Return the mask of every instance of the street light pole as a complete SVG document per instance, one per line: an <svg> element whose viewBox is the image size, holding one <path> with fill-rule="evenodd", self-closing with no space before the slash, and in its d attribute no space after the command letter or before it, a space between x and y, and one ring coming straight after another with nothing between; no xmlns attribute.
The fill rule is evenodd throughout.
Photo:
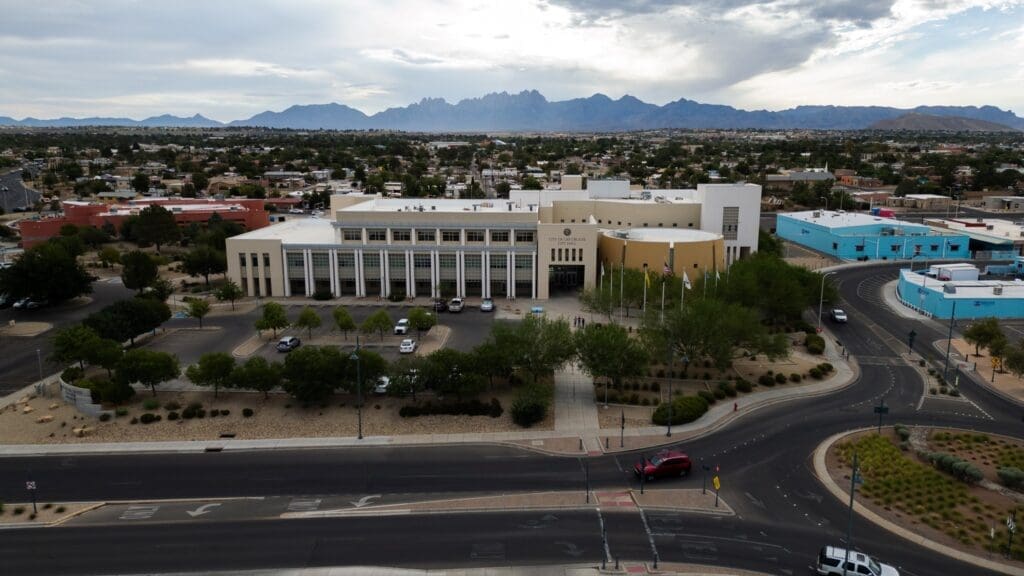
<svg viewBox="0 0 1024 576"><path fill-rule="evenodd" d="M357 374L357 409L358 431L357 439L363 439L362 428L362 420L361 411L362 405L361 382L361 361L358 353L359 347L358 337L357 335L356 348L350 357L350 360L354 360L356 362Z"/></svg>
<svg viewBox="0 0 1024 576"><path fill-rule="evenodd" d="M41 350L37 348L36 352L37 356L37 361L39 378L40 382L43 378L42 364L41 357Z"/></svg>
<svg viewBox="0 0 1024 576"><path fill-rule="evenodd" d="M849 516L845 550L844 571L848 563L850 551L852 547L852 531L854 507L854 496L859 472L858 467L858 457L855 451L853 459L853 464L851 476L850 502L849 507Z"/></svg>
<svg viewBox="0 0 1024 576"><path fill-rule="evenodd" d="M821 318L822 314L823 300L825 280L827 276L834 273L834 271L822 274L820 291L819 298L818 320L817 325L817 330L820 334L821 330Z"/></svg>
<svg viewBox="0 0 1024 576"><path fill-rule="evenodd" d="M945 381L948 375L949 361L950 356L952 335L955 318L956 304L955 299L953 302L947 338L947 348L945 358L945 362L943 374L943 380Z"/></svg>

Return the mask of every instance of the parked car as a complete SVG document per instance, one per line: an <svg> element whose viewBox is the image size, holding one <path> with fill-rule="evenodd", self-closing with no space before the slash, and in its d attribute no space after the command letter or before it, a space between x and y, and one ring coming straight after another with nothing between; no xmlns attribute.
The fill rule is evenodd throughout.
<svg viewBox="0 0 1024 576"><path fill-rule="evenodd" d="M298 208L292 208L288 210L289 215L290 214L303 214L304 212L302 209Z"/></svg>
<svg viewBox="0 0 1024 576"><path fill-rule="evenodd" d="M818 574L825 576L835 575L840 576L854 575L883 576L899 576L898 570L892 566L884 564L861 552L849 551L848 558L846 549L830 546L826 546L821 549L818 557L816 569ZM845 561L845 570L842 566Z"/></svg>
<svg viewBox="0 0 1024 576"><path fill-rule="evenodd" d="M12 297L5 293L2 294L0 294L0 309L6 308L11 306L15 303Z"/></svg>
<svg viewBox="0 0 1024 576"><path fill-rule="evenodd" d="M410 354L414 352L417 346L416 341L412 339L405 339L401 341L399 348L399 352L403 354Z"/></svg>
<svg viewBox="0 0 1024 576"><path fill-rule="evenodd" d="M481 301L480 310L482 312L492 312L494 309L494 301L490 298L486 298Z"/></svg>
<svg viewBox="0 0 1024 576"><path fill-rule="evenodd" d="M387 376L379 376L377 383L373 390L374 394L379 395L387 395L390 384L390 378Z"/></svg>
<svg viewBox="0 0 1024 576"><path fill-rule="evenodd" d="M835 308L830 311L831 318L834 322L841 323L846 323L848 319L845 311L839 308Z"/></svg>
<svg viewBox="0 0 1024 576"><path fill-rule="evenodd" d="M436 312L444 312L448 311L448 305L446 301L442 299L435 299L433 302L433 310Z"/></svg>
<svg viewBox="0 0 1024 576"><path fill-rule="evenodd" d="M645 480L652 480L657 478L688 475L693 464L690 459L684 452L673 450L664 450L659 452L652 457L634 465L634 473L638 478L643 472Z"/></svg>
<svg viewBox="0 0 1024 576"><path fill-rule="evenodd" d="M452 298L448 305L448 311L452 313L457 313L462 311L464 306L464 301L460 298Z"/></svg>
<svg viewBox="0 0 1024 576"><path fill-rule="evenodd" d="M292 336L286 336L281 338L277 344L276 349L280 352L289 352L300 346L301 342L299 338Z"/></svg>
<svg viewBox="0 0 1024 576"><path fill-rule="evenodd" d="M13 303L13 309L32 310L37 309L48 304L48 301L34 299L30 297L25 297Z"/></svg>
<svg viewBox="0 0 1024 576"><path fill-rule="evenodd" d="M408 334L410 325L409 320L405 318L398 320L398 321L394 327L394 335L404 335Z"/></svg>

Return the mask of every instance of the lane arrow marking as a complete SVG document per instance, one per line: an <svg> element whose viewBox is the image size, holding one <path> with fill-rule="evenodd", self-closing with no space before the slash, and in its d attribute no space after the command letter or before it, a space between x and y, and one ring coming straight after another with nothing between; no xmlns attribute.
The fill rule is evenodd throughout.
<svg viewBox="0 0 1024 576"><path fill-rule="evenodd" d="M351 503L356 509L361 508L371 504L371 500L383 497L381 494L376 494L372 495L365 496L361 498L357 501L350 501L350 505Z"/></svg>
<svg viewBox="0 0 1024 576"><path fill-rule="evenodd" d="M188 515L194 518L211 512L213 508L221 506L221 503L209 503L201 506L194 510L190 510L186 511Z"/></svg>

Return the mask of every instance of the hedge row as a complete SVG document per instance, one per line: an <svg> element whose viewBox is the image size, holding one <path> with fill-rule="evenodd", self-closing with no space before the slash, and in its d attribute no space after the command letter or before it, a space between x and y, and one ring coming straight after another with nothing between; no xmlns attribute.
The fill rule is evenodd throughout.
<svg viewBox="0 0 1024 576"><path fill-rule="evenodd" d="M504 411L498 399L493 397L489 404L476 399L463 402L433 404L429 401L423 404L402 406L398 414L404 418L432 415L463 415L474 416L487 415L493 418L499 418Z"/></svg>
<svg viewBox="0 0 1024 576"><path fill-rule="evenodd" d="M696 420L707 412L709 405L707 400L699 395L697 396L684 396L673 399L671 406L672 425L676 425L688 423ZM659 405L654 412L652 419L653 423L657 425L667 425L669 417L670 406L667 402Z"/></svg>
<svg viewBox="0 0 1024 576"><path fill-rule="evenodd" d="M978 468L966 461L950 454L935 452L926 454L926 458L937 468L952 475L963 482L971 484L975 483L983 479L983 474Z"/></svg>
<svg viewBox="0 0 1024 576"><path fill-rule="evenodd" d="M553 391L551 387L536 383L525 386L519 390L511 408L511 415L514 422L521 427L527 428L541 421L545 418L552 400Z"/></svg>

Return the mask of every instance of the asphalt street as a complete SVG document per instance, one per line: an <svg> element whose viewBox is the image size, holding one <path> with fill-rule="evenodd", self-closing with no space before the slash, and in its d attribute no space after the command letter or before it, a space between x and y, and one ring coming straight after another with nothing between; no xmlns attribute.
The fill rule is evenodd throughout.
<svg viewBox="0 0 1024 576"><path fill-rule="evenodd" d="M886 423L939 424L1020 436L1021 409L963 377L963 411L934 410L920 400L925 391L917 371L900 360L910 327L919 332L916 346L935 363L942 359L929 343L945 336L941 329L893 314L880 303L879 287L897 274L895 265L857 267L834 275L851 323L834 328L840 341L859 361L862 374L854 385L831 395L772 406L741 417L722 431L678 445L698 461L719 467L723 497L738 514L730 519L684 514L604 514L611 555L634 560L651 560L656 549L661 561L696 561L782 573L806 574L819 546L844 542L848 508L825 491L811 472L810 455L820 441L833 433L876 424L873 408L883 396L892 410ZM515 513L468 514L248 522L206 522L217 514L192 522L157 522L127 527L117 524L6 532L0 542L0 558L16 570L38 559L36 574L132 570L135 562L146 562L147 571L200 567L295 566L374 563L418 567L566 562L570 543L584 561L601 558L593 543L601 534L593 512L558 513L550 535L522 520L538 516ZM42 500L166 498L178 497L379 495L385 500L411 493L470 493L581 489L584 479L578 458L544 456L492 445L226 453L0 459L0 500L21 498L25 479L36 480ZM903 574L985 574L983 570L960 564L897 538L856 516L853 520L853 545L898 566ZM601 489L637 487L627 471L636 454L592 457L589 468L592 485ZM124 552L109 563L95 561L111 541ZM700 473L661 486L700 487Z"/></svg>
<svg viewBox="0 0 1024 576"><path fill-rule="evenodd" d="M7 212L11 212L16 208L30 207L37 201L40 196L38 192L25 188L21 179L21 169L0 174L0 206Z"/></svg>

